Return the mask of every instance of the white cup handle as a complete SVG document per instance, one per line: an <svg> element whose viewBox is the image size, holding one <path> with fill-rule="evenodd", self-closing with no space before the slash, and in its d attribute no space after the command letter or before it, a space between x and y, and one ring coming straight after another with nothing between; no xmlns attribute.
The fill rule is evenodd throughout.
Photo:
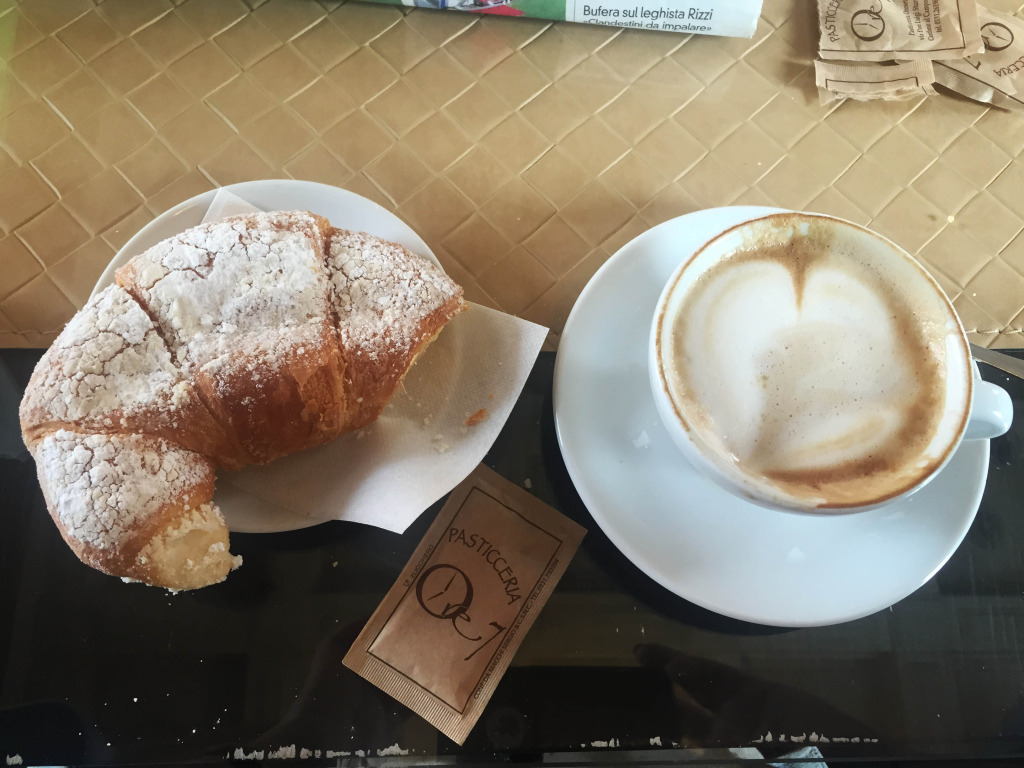
<svg viewBox="0 0 1024 768"><path fill-rule="evenodd" d="M995 438L1007 432L1012 421L1013 407L1010 397L1006 391L997 385L981 380L976 376L974 384L974 391L971 416L964 436L964 440Z"/></svg>

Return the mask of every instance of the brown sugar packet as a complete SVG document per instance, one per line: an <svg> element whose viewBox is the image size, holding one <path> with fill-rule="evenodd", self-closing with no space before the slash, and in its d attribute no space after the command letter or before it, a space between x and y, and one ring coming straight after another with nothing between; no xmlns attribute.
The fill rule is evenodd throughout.
<svg viewBox="0 0 1024 768"><path fill-rule="evenodd" d="M514 653L565 570L586 530L481 464L456 487L393 586L342 661L348 667L425 718L454 741L462 745L510 663Z"/></svg>
<svg viewBox="0 0 1024 768"><path fill-rule="evenodd" d="M818 0L820 30L819 53L822 58L870 61L961 58L982 51L982 45L976 0Z"/></svg>
<svg viewBox="0 0 1024 768"><path fill-rule="evenodd" d="M869 62L859 63L842 63L831 61L815 61L815 73L821 105L845 98L860 100L878 99L891 100L934 94L935 75L932 62L927 60L918 60L899 64L887 65Z"/></svg>
<svg viewBox="0 0 1024 768"><path fill-rule="evenodd" d="M982 54L969 56L964 59L936 62L936 81L949 89L975 100L1014 110L1024 110L1024 20L979 6L979 18L985 50Z"/></svg>

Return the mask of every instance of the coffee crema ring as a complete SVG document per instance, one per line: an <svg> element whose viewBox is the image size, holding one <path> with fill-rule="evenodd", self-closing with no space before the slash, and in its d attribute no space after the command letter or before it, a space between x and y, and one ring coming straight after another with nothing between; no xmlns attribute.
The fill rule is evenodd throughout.
<svg viewBox="0 0 1024 768"><path fill-rule="evenodd" d="M944 464L965 427L972 386L962 331L951 305L923 268L890 242L853 224L807 214L778 214L733 227L704 246L677 272L656 325L659 375L678 418L707 459L741 485L791 508L843 509L877 504L906 492Z"/></svg>

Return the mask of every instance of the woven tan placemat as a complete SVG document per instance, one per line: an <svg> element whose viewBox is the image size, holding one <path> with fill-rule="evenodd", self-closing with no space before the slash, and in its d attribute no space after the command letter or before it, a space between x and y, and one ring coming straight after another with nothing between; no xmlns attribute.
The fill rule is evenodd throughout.
<svg viewBox="0 0 1024 768"><path fill-rule="evenodd" d="M218 185L259 178L290 177L326 182L356 191L395 211L422 234L471 299L551 326L553 345L582 286L611 253L648 227L693 210L731 204L767 204L832 213L872 226L921 258L948 291L973 339L987 346L1024 346L1024 168L1024 118L950 97L819 107L811 67L817 36L813 3L767 0L753 40L688 36L341 2L162 0L0 0L0 346L45 346L83 302L116 249L157 214L188 197ZM998 9L1019 13L1020 4L999 2Z"/></svg>

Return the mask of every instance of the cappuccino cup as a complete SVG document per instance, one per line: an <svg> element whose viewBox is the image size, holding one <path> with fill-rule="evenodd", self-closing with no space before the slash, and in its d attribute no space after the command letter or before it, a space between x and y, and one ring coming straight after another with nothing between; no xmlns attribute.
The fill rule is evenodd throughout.
<svg viewBox="0 0 1024 768"><path fill-rule="evenodd" d="M927 483L945 466L963 439L993 438L1008 430L1013 409L1006 391L977 377L966 336L953 307L937 283L918 262L891 241L856 224L824 215L783 212L741 223L713 237L677 268L659 298L650 334L649 371L655 403L665 427L688 461L698 470L733 493L765 507L796 512L839 513L873 509L909 495Z"/></svg>

